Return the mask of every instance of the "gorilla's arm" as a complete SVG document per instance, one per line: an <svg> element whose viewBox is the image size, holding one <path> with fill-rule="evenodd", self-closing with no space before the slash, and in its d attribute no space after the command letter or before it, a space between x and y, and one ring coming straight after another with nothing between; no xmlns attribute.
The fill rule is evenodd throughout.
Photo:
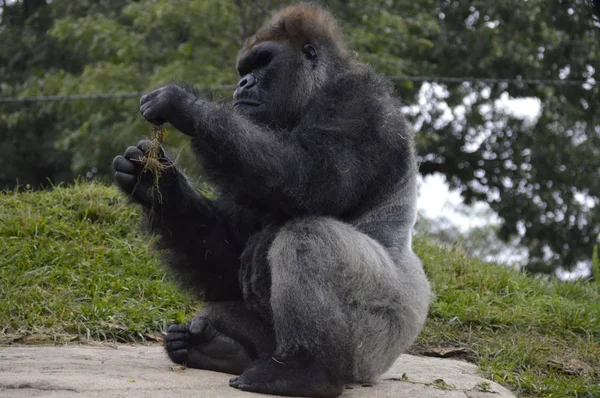
<svg viewBox="0 0 600 398"><path fill-rule="evenodd" d="M154 123L170 122L175 128L192 137L194 149L201 154L205 169L221 186L230 187L237 191L283 210L289 214L313 214L337 216L356 206L364 195L389 168L390 162L403 161L396 157L401 141L395 132L392 139L377 132L376 123L369 125L377 116L366 103L357 104L356 109L349 109L348 101L344 102L346 119L340 117L302 123L292 131L274 130L254 124L226 107L197 98L178 86L169 85L148 94L142 98L141 110L146 119Z"/></svg>
<svg viewBox="0 0 600 398"><path fill-rule="evenodd" d="M202 196L193 188L185 175L173 164L162 150L159 158L165 166L157 188L153 174L144 172L140 160L148 149L148 140L143 140L138 145L129 147L122 156L117 156L113 161L116 183L131 199L141 205L146 215L145 221L151 233L160 235L158 243L168 263L175 272L182 285L189 287L209 301L233 300L241 297L238 280L239 257L250 233L256 229L256 218L244 210L233 204L221 199L212 201Z"/></svg>
<svg viewBox="0 0 600 398"><path fill-rule="evenodd" d="M225 301L241 299L241 292L238 282L239 259L251 222L246 223L238 209L220 201L213 202L195 193L186 196L177 207L169 207L159 211L151 211L146 220L151 232L160 234L159 247L165 249L163 255L180 283L190 288L208 301Z"/></svg>

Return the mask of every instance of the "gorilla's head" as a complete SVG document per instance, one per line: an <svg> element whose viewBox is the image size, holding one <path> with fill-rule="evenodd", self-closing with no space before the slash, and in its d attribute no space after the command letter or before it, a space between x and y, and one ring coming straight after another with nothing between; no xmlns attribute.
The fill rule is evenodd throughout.
<svg viewBox="0 0 600 398"><path fill-rule="evenodd" d="M311 4L302 5L284 9L277 14L249 40L239 54L237 62L237 68L241 78L234 93L234 110L258 123L274 127L289 128L298 122L308 104L313 100L323 85L337 73L348 67L351 58L343 40L340 29L330 14Z"/></svg>

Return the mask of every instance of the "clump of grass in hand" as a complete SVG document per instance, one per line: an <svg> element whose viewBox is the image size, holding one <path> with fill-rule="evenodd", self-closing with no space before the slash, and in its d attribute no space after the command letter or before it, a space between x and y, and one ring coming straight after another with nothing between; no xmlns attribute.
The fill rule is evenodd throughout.
<svg viewBox="0 0 600 398"><path fill-rule="evenodd" d="M149 172L154 178L153 189L156 190L159 196L159 201L161 201L160 197L161 195L159 188L160 179L165 169L166 169L172 166L161 161L161 146L169 132L161 125L159 126L154 126L151 134L150 144L148 148L147 155L140 159L143 164L143 172Z"/></svg>

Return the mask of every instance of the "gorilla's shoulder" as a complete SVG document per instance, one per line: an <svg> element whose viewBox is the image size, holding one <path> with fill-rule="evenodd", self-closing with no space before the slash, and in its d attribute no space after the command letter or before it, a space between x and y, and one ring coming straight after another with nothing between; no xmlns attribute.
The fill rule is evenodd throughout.
<svg viewBox="0 0 600 398"><path fill-rule="evenodd" d="M392 96L393 91L388 79L377 73L368 65L359 62L355 62L348 68L342 70L331 78L324 88L326 95L334 97L341 97L347 101L349 96L357 100L378 99L380 102L383 96Z"/></svg>
<svg viewBox="0 0 600 398"><path fill-rule="evenodd" d="M361 63L357 63L350 68L344 69L331 78L322 88L317 100L313 104L313 111L306 116L316 123L325 124L331 123L348 125L352 124L355 130L362 130L367 129L372 130L378 126L403 124L400 110L401 106L399 99L395 97L389 80L378 74L369 66Z"/></svg>

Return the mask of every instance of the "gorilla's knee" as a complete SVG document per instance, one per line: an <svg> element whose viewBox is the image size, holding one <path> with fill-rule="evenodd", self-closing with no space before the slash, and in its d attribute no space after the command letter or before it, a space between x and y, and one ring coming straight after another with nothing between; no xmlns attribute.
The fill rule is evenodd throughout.
<svg viewBox="0 0 600 398"><path fill-rule="evenodd" d="M343 228L346 224L343 223L332 218L322 217L305 217L303 218L298 218L288 221L280 230L278 237L284 237L298 240L300 243L306 240L323 239L330 239L334 237L339 233L339 229Z"/></svg>
<svg viewBox="0 0 600 398"><path fill-rule="evenodd" d="M296 269L299 262L303 262L303 269L317 268L323 272L323 265L335 260L340 252L344 236L350 234L344 230L351 227L333 219L322 217L309 217L291 220L280 229L272 244L268 254L269 263L274 273L279 269Z"/></svg>
<svg viewBox="0 0 600 398"><path fill-rule="evenodd" d="M269 250L268 257L271 269L276 273L278 268L284 273L297 271L300 262L302 270L312 270L313 273L324 274L343 272L362 283L368 283L371 278L396 280L396 266L388 251L379 243L353 226L334 219L323 217L309 217L292 220L283 226L275 238Z"/></svg>

